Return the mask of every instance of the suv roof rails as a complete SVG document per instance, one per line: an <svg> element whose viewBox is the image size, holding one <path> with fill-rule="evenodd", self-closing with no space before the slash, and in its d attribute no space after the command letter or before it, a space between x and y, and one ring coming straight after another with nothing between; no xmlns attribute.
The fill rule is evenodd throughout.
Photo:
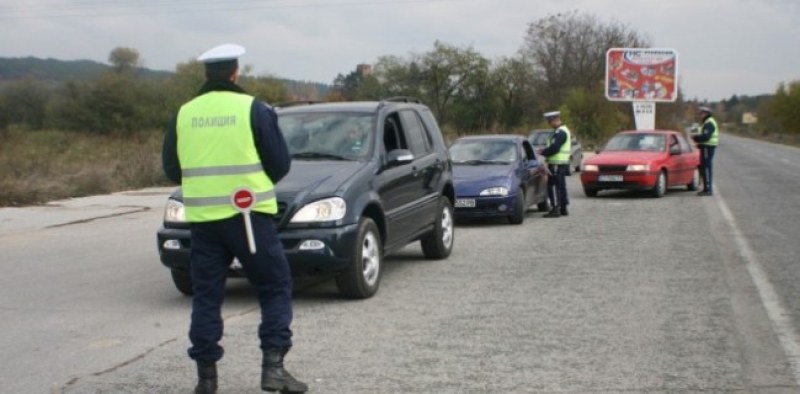
<svg viewBox="0 0 800 394"><path fill-rule="evenodd" d="M420 99L410 96L394 96L387 98L381 99L381 102L394 102L415 103L420 104L422 103Z"/></svg>
<svg viewBox="0 0 800 394"><path fill-rule="evenodd" d="M273 105L274 108L281 108L294 106L301 105L311 105L321 103L325 102L324 101L318 100L298 100L296 101L291 101L278 103Z"/></svg>

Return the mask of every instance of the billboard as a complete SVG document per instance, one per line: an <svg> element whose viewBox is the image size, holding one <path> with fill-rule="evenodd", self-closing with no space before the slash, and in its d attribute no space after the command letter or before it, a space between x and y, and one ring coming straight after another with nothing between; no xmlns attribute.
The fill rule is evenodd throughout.
<svg viewBox="0 0 800 394"><path fill-rule="evenodd" d="M608 99L614 101L638 101L671 102L677 100L678 66L678 56L676 50L657 48L612 48L607 51L606 60L606 81L605 92Z"/></svg>

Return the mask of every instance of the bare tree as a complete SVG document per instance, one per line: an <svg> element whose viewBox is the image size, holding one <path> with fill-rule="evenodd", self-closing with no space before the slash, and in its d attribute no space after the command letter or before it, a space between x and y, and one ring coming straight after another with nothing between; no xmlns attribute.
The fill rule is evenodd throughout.
<svg viewBox="0 0 800 394"><path fill-rule="evenodd" d="M614 47L649 47L649 40L626 25L615 21L603 23L594 16L573 11L567 13L551 15L530 23L520 53L533 67L537 90L549 106L558 106L564 100L566 92L573 88L591 89L597 86L598 81L604 81L605 63L605 56L608 49Z"/></svg>

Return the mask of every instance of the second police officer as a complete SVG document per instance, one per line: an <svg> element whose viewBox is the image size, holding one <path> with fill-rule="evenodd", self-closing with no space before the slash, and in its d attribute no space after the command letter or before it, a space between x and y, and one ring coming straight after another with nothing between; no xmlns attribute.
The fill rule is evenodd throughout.
<svg viewBox="0 0 800 394"><path fill-rule="evenodd" d="M239 260L247 277L256 290L261 308L261 321L258 332L263 354L261 384L262 390L286 393L305 393L309 387L293 377L284 368L284 357L292 345L290 324L292 320L292 281L289 267L273 221L277 208L274 185L288 173L291 160L274 111L261 101L246 93L236 84L238 76L238 58L246 52L240 45L224 44L206 51L197 59L205 64L206 81L195 98L184 104L166 130L162 155L164 171L169 178L182 186L186 218L190 222L191 240L190 260L193 295L188 354L196 363L198 377L195 394L213 394L218 390L216 363L223 357L223 348L219 345L223 332L221 312L228 269L234 257ZM250 212L240 213L233 204L232 193L244 188L256 196ZM255 247L251 249L249 235Z"/></svg>
<svg viewBox="0 0 800 394"><path fill-rule="evenodd" d="M713 160L719 140L719 128L717 122L713 117L711 108L706 106L701 106L698 110L698 118L702 123L700 133L692 136L692 138L697 144L700 151L700 163L701 175L703 182L703 189L696 194L702 196L709 196L713 195Z"/></svg>
<svg viewBox="0 0 800 394"><path fill-rule="evenodd" d="M566 176L569 171L569 161L571 146L571 137L569 129L562 122L559 110L544 113L544 116L550 126L554 128L554 132L547 146L540 153L545 156L550 174L548 178L548 196L552 205L552 209L543 217L552 218L556 218L569 215L567 207L569 202L566 186Z"/></svg>

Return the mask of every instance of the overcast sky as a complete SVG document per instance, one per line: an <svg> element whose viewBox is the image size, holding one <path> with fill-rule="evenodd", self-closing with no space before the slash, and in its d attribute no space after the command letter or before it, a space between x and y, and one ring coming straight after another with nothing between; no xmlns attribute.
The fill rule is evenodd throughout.
<svg viewBox="0 0 800 394"><path fill-rule="evenodd" d="M528 24L551 14L575 10L595 16L602 22L620 22L651 39L654 47L675 49L679 55L680 85L687 97L717 101L734 95L773 94L779 83L800 79L800 0L310 0L0 0L0 57L35 57L67 60L88 59L106 63L111 49L122 46L137 49L145 67L162 70L174 70L176 64L195 58L206 49L221 43L239 43L248 49L240 63L254 66L255 74L326 83L331 83L338 74L348 74L359 63L373 63L382 55L404 56L431 51L436 40L458 47L471 47L489 59L515 55L522 45Z"/></svg>

